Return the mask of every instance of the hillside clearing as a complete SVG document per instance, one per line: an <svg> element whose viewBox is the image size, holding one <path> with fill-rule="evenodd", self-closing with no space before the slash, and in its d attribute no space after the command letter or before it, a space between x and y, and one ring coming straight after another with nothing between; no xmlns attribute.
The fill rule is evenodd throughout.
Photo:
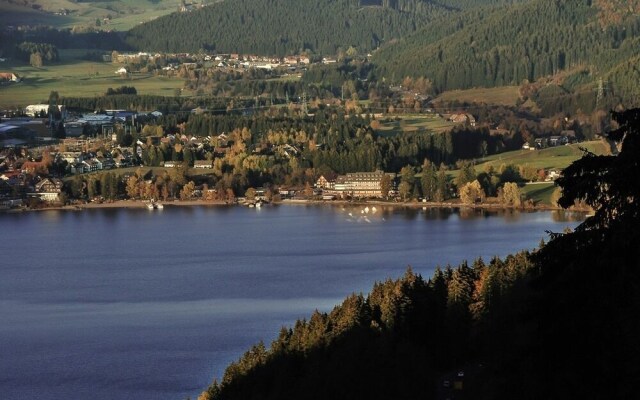
<svg viewBox="0 0 640 400"><path fill-rule="evenodd" d="M444 92L435 99L435 102L452 102L454 101L470 103L480 103L501 105L510 106L515 106L520 98L518 86L502 86L504 87L486 88L478 88L463 90L453 90Z"/></svg>
<svg viewBox="0 0 640 400"><path fill-rule="evenodd" d="M13 66L7 69L23 78L22 82L3 86L0 90L0 107L7 108L22 107L29 104L39 103L47 100L51 91L56 91L63 97L91 97L104 95L108 88L115 88L123 86L134 86L139 94L175 96L176 91L183 88L185 82L181 79L154 75L149 73L132 73L127 77L118 75L114 72L120 67L114 64L108 63L88 61L72 58L68 58L59 63L38 68L23 64Z"/></svg>
<svg viewBox="0 0 640 400"><path fill-rule="evenodd" d="M46 25L58 28L70 28L81 26L107 30L126 31L140 24L177 11L180 4L180 0L114 0L92 1L56 0L25 0L23 5L11 3L7 0L0 0L0 24L5 25ZM62 10L66 10L66 15L62 15Z"/></svg>
<svg viewBox="0 0 640 400"><path fill-rule="evenodd" d="M384 136L388 137L407 132L443 132L451 129L455 124L435 114L406 114L396 116L389 118L380 120L380 125L375 130L378 135Z"/></svg>
<svg viewBox="0 0 640 400"><path fill-rule="evenodd" d="M528 166L546 170L553 169L564 169L574 161L580 158L584 154L582 148L599 155L609 154L609 147L605 142L597 140L562 146L552 147L539 150L519 150L493 155L477 161L476 170L480 171L488 166L492 166L497 169L502 165Z"/></svg>

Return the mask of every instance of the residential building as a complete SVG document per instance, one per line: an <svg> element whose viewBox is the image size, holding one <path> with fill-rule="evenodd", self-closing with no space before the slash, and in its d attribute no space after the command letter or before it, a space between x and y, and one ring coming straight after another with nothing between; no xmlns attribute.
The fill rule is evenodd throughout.
<svg viewBox="0 0 640 400"><path fill-rule="evenodd" d="M79 151L75 151L77 152L62 152L57 154L58 157L65 161L69 164L73 164L82 162L83 160L83 153Z"/></svg>
<svg viewBox="0 0 640 400"><path fill-rule="evenodd" d="M379 170L372 172L362 172L348 173L344 175L337 176L333 184L333 188L329 189L325 189L324 195L328 196L333 195L345 197L360 198L379 198L383 197L381 183L382 179L385 175L385 172ZM323 184L322 180L320 183Z"/></svg>
<svg viewBox="0 0 640 400"><path fill-rule="evenodd" d="M38 182L35 186L35 195L44 201L50 202L54 202L59 200L59 196L62 190L63 182L59 179L51 178L53 179L45 178Z"/></svg>
<svg viewBox="0 0 640 400"><path fill-rule="evenodd" d="M382 197L381 185L381 181L384 175L384 171L378 170L374 172L365 172L347 173L347 181L349 184L352 197Z"/></svg>
<svg viewBox="0 0 640 400"><path fill-rule="evenodd" d="M474 116L470 114L466 113L454 113L449 116L448 120L455 123L460 124L468 124L473 127L476 126L476 120Z"/></svg>
<svg viewBox="0 0 640 400"><path fill-rule="evenodd" d="M212 169L213 167L213 162L210 160L198 160L194 161L194 168L199 169Z"/></svg>
<svg viewBox="0 0 640 400"><path fill-rule="evenodd" d="M335 185L337 176L335 173L325 175L321 175L316 182L315 187L327 190L331 190L335 189Z"/></svg>
<svg viewBox="0 0 640 400"><path fill-rule="evenodd" d="M180 167L183 163L182 161L167 161L163 162L162 166L166 168L176 168Z"/></svg>

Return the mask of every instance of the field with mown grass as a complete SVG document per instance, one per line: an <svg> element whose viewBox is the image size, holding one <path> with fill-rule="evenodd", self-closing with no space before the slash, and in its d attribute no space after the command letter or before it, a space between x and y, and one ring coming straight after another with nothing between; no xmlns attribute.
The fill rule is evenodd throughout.
<svg viewBox="0 0 640 400"><path fill-rule="evenodd" d="M391 117L377 121L380 125L374 124L376 133L382 136L394 136L406 132L442 132L451 129L455 124L444 119L436 114L405 114Z"/></svg>
<svg viewBox="0 0 640 400"><path fill-rule="evenodd" d="M435 102L442 101L448 102L455 101L471 103L478 103L495 104L509 106L515 106L520 96L518 86L502 86L504 87L486 88L478 88L463 90L455 90L443 92L435 100Z"/></svg>
<svg viewBox="0 0 640 400"><path fill-rule="evenodd" d="M527 199L533 200L534 204L539 204L552 205L551 199L553 194L556 189L554 182L538 182L534 183L529 183L519 188L521 192Z"/></svg>
<svg viewBox="0 0 640 400"><path fill-rule="evenodd" d="M0 24L5 26L10 25L16 26L23 25L46 25L58 28L87 27L104 30L125 31L143 22L147 22L164 15L177 11L181 0L113 0L95 1L53 0L25 0L20 4L6 0L0 0ZM70 12L66 15L55 15L54 13L64 9ZM96 24L96 20L100 20L100 24Z"/></svg>
<svg viewBox="0 0 640 400"><path fill-rule="evenodd" d="M518 167L526 167L549 170L553 169L562 170L575 161L582 157L584 153L581 149L585 149L597 155L610 154L608 143L598 140L563 146L552 147L540 150L517 150L494 155L476 161L475 169L478 174L490 166L497 170L502 166L512 165ZM520 187L521 192L527 199L531 199L536 204L552 205L551 199L556 187L553 182L537 182L526 184ZM458 175L459 170L447 170L447 176L452 180Z"/></svg>
<svg viewBox="0 0 640 400"><path fill-rule="evenodd" d="M114 73L123 65L111 63L88 61L78 58L87 51L78 50L74 51L61 51L61 62L37 68L24 63L12 62L7 62L0 64L0 70L17 74L22 78L21 82L7 84L0 86L0 108L8 108L23 107L29 104L36 104L47 100L51 91L57 91L61 97L93 97L105 94L108 88L117 88L123 86L134 86L139 94L174 96L184 85L184 80L173 77L156 76L150 73L132 73L125 77Z"/></svg>
<svg viewBox="0 0 640 400"><path fill-rule="evenodd" d="M603 141L597 140L562 146L551 147L540 150L518 150L494 155L481 159L477 160L476 171L483 171L489 164L497 169L502 165L529 166L538 169L563 169L576 160L582 157L583 153L582 148L598 155L610 154L609 146Z"/></svg>

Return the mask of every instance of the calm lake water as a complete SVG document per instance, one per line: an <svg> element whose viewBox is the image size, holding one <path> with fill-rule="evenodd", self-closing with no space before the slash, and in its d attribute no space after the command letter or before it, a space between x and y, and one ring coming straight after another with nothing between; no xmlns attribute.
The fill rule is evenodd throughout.
<svg viewBox="0 0 640 400"><path fill-rule="evenodd" d="M536 247L549 230L559 232L578 223L550 212L522 213L453 212L448 210L392 209L365 214L362 209L324 206L274 206L254 209L235 207L167 207L163 210L111 209L0 214L0 398L5 400L24 399L155 399L193 399L234 360L260 339L270 344L282 325L290 325L298 318L308 317L315 308L326 312L352 292L368 292L376 280L400 277L408 265L427 278L437 265L457 264L465 259L486 258Z"/></svg>

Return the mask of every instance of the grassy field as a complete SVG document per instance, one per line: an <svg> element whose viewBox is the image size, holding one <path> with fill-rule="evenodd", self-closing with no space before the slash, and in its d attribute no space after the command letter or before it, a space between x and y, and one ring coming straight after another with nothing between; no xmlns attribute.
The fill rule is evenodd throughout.
<svg viewBox="0 0 640 400"><path fill-rule="evenodd" d="M301 80L301 76L299 75L284 75L279 77L267 79L267 81L286 82L296 82Z"/></svg>
<svg viewBox="0 0 640 400"><path fill-rule="evenodd" d="M31 25L40 24L53 26L59 28L70 28L74 26L89 26L99 29L104 29L120 31L125 31L140 23L149 21L161 16L177 11L180 0L111 0L87 2L78 2L70 0L25 0L24 6L11 3L6 0L0 0L0 25ZM71 12L67 15L54 15L63 8ZM107 16L111 17L110 21L103 21ZM100 20L100 26L96 26L96 19ZM37 11L34 6L39 7Z"/></svg>
<svg viewBox="0 0 640 400"><path fill-rule="evenodd" d="M98 177L106 173L114 173L117 177L121 178L126 175L134 175L139 169L145 175L150 172L154 176L162 176L166 172L173 170L173 168L159 167L151 167L145 166L143 167L134 167L118 168L107 170L97 171L84 174L81 176L96 176ZM189 168L187 172L187 179L198 178L213 174L213 170L209 169L203 169ZM65 176L64 182L72 180L76 175Z"/></svg>
<svg viewBox="0 0 640 400"><path fill-rule="evenodd" d="M520 188L521 193L525 196L525 198L533 200L535 204L542 204L551 205L551 201L552 195L556 188L555 184L552 182L544 182L540 183L533 183L527 184Z"/></svg>
<svg viewBox="0 0 640 400"><path fill-rule="evenodd" d="M451 129L455 124L447 121L444 119L434 114L407 114L405 115L401 115L389 122L381 122L380 126L375 132L382 136L393 136L405 132L441 132Z"/></svg>
<svg viewBox="0 0 640 400"><path fill-rule="evenodd" d="M497 170L503 165L525 166L548 170L553 169L563 169L583 156L583 152L579 149L584 148L596 154L600 155L609 154L609 148L607 144L601 141L590 141L571 145L554 147L536 151L524 150L512 151L490 156L484 159L477 161L475 168L477 173L483 172L487 166L492 166ZM536 203L551 205L551 198L556 186L551 182L541 182L539 183L529 183L521 187L520 190L525 197L532 200ZM458 174L460 170L450 170L446 172L449 179L454 179Z"/></svg>
<svg viewBox="0 0 640 400"><path fill-rule="evenodd" d="M152 74L140 74L134 73L127 77L120 76L114 73L121 65L109 63L87 61L78 59L75 53L84 54L84 51L69 52L61 53L62 61L54 65L49 65L38 69L25 64L7 63L0 64L0 70L16 73L23 78L22 82L0 86L0 108L7 108L22 107L29 104L39 103L47 99L51 91L56 91L63 97L91 97L104 94L108 88L116 88L122 86L134 86L140 94L146 94L174 96L177 89L181 89L185 82L181 79L156 76Z"/></svg>
<svg viewBox="0 0 640 400"><path fill-rule="evenodd" d="M486 88L477 88L465 90L454 90L445 92L438 96L434 101L446 101L448 102L456 100L462 102L477 103L496 104L514 106L519 98L519 86L504 86L506 87Z"/></svg>
<svg viewBox="0 0 640 400"><path fill-rule="evenodd" d="M609 154L609 147L603 141L591 141L577 144L547 148L545 149L532 151L528 150L522 150L507 152L487 157L477 161L476 170L481 171L488 165L498 168L503 164L507 165L510 164L517 166L525 165L539 169L563 169L583 155L581 148L584 148L596 154Z"/></svg>

